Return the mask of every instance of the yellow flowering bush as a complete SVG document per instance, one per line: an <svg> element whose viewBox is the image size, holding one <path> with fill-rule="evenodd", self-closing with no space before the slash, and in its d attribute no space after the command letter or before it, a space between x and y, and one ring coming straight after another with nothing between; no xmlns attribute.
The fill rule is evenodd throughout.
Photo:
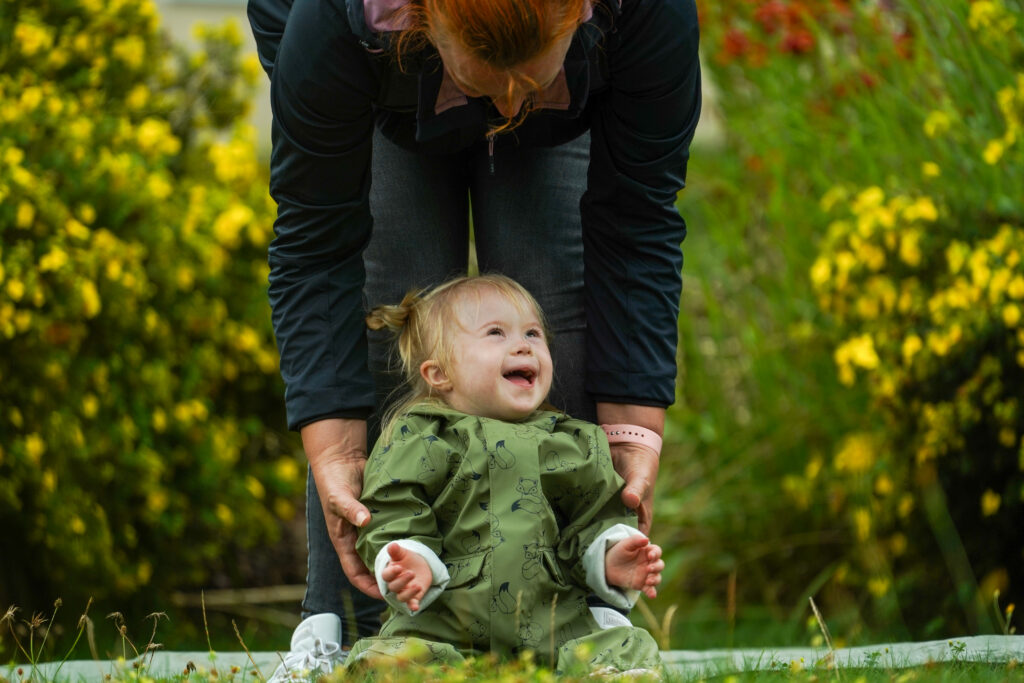
<svg viewBox="0 0 1024 683"><path fill-rule="evenodd" d="M855 191L834 188L822 201L836 215L810 273L821 308L834 318L843 338L835 348L834 358L841 382L849 386L862 379L881 420L877 433L855 434L840 445L833 459L834 471L847 481L848 511L857 541L870 546L889 545L889 552L865 555L877 588L905 547L906 533L914 528L910 514L932 485L940 485L975 572L983 576L1007 576L1010 582L1024 581L1016 559L1024 546L1019 520L1024 511L1024 414L1020 387L1024 385L1024 262L1024 215L987 223L980 215L972 226L937 206L936 200L921 194L888 196L877 186Z"/></svg>
<svg viewBox="0 0 1024 683"><path fill-rule="evenodd" d="M721 137L693 155L692 182L681 205L692 225L708 225L694 258L707 275L693 274L680 325L686 378L680 393L692 417L674 418L697 444L680 467L698 458L704 470L658 496L682 507L694 482L724 480L706 500L727 500L744 524L730 524L726 515L695 513L690 527L708 530L688 584L702 588L717 561L714 585L736 588L716 597L723 605L767 605L782 613L814 593L835 632L853 640L869 629L879 638L929 638L995 628L992 594L999 588L1003 605L1024 599L1022 500L1022 375L1024 184L1024 2L1020 0L910 0L858 3L841 0L724 0L699 3L705 68L716 87L708 109L721 113ZM800 542L812 547L803 555L792 550Z"/></svg>
<svg viewBox="0 0 1024 683"><path fill-rule="evenodd" d="M285 437L277 364L265 294L267 248L274 213L264 169L255 156L255 131L242 123L256 73L239 56L240 30L232 25L202 31L202 51L190 55L164 40L152 0L46 0L11 5L0 13L0 527L0 604L45 604L55 596L103 596L203 583L214 569L231 574L233 549L272 542L302 485L293 441Z"/></svg>
<svg viewBox="0 0 1024 683"><path fill-rule="evenodd" d="M1019 190L1024 168L1020 121L1024 120L1024 71L1019 70L1024 38L1016 27L1024 16L1021 3L980 0L959 8L975 54L965 70L975 94L971 104L955 96L956 84L932 93L935 104L918 113L918 124L930 156L921 162L920 180L890 180L888 187L839 184L824 193L820 208L831 222L809 273L819 306L838 327L833 357L842 385L862 384L870 396L872 420L865 420L864 430L836 446L832 470L858 550L850 568L878 599L892 609L902 600L925 600L959 610L967 628L984 629L991 625L990 598L996 589L1012 600L1024 590L1020 554L1024 549L1024 438L1024 213ZM957 179L942 180L946 167L980 170L967 189ZM907 538L933 538L933 542L908 545Z"/></svg>

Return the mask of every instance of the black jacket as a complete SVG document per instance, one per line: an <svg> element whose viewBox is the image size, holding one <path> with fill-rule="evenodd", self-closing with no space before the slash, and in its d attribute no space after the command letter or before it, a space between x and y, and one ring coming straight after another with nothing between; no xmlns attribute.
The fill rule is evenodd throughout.
<svg viewBox="0 0 1024 683"><path fill-rule="evenodd" d="M373 382L368 370L362 292L365 276L362 257L373 227L368 202L373 121L396 143L426 153L456 151L484 139L490 102L474 98L436 114L436 102L444 71L434 50L413 56L400 72L387 50L389 34L370 31L363 12L374 0L249 0L248 12L262 64L270 77L273 120L270 192L280 207L270 250L270 297L284 380L289 426L294 429L327 417L366 417L374 404ZM582 199L587 327L587 389L595 400L661 406L673 403L682 257L679 247L687 229L675 206L677 193L684 185L689 146L700 114L700 78L695 0L596 0L592 18L578 29L565 60L565 75L571 98L568 109L534 111L513 136L497 136L494 154L499 165L503 144L558 145L591 130L591 155L587 190Z"/></svg>

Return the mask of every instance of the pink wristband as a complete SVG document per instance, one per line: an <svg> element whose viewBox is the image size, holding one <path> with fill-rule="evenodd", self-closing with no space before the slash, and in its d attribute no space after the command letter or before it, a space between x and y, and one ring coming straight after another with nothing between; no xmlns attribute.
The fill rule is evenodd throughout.
<svg viewBox="0 0 1024 683"><path fill-rule="evenodd" d="M622 443L637 443L651 447L659 456L662 448L662 437L652 430L635 425L625 424L616 424L614 425L601 425L607 436L609 444Z"/></svg>

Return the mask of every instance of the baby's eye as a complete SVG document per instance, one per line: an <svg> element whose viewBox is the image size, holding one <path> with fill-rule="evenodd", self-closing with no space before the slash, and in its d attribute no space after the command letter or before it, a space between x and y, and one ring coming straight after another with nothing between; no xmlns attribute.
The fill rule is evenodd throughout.
<svg viewBox="0 0 1024 683"><path fill-rule="evenodd" d="M538 329L534 328L527 331L526 335L530 337L535 337L539 338L543 336L542 331Z"/></svg>
<svg viewBox="0 0 1024 683"><path fill-rule="evenodd" d="M497 327L492 327L494 328L489 329L487 333L489 335L503 335L503 332L501 328Z"/></svg>

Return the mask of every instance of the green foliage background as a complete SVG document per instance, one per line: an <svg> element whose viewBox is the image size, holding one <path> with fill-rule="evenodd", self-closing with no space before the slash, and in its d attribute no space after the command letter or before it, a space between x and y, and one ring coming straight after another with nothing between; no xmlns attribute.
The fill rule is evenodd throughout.
<svg viewBox="0 0 1024 683"><path fill-rule="evenodd" d="M710 90L704 124L722 133L697 141L680 207L688 222L678 402L670 411L657 498L655 539L667 549L667 568L660 598L635 613L665 644L680 648L817 643L821 636L806 607L814 596L840 644L1009 630L1010 603L1022 600L1022 558L1024 302L1024 142L1024 8L1019 0L852 2L837 0L728 0L700 3L704 68ZM253 56L240 58L237 27L200 30L201 50L187 54L161 37L154 5L146 0L45 0L35 3L0 2L0 529L0 603L42 609L60 594L70 606L89 595L165 607L165 591L278 578L265 557L301 503L303 460L293 436L284 433L282 401L265 293L266 253L274 212L253 132L242 123L253 83L263 76ZM284 574L301 577L303 558L295 556ZM263 571L241 568L250 557Z"/></svg>

